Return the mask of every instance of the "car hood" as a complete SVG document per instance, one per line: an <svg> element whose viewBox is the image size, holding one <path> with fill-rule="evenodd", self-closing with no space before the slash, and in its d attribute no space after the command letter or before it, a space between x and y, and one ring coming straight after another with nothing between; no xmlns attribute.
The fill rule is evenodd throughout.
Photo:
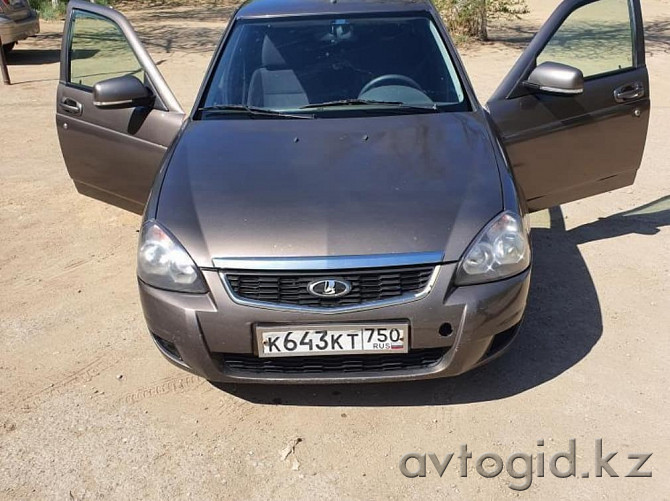
<svg viewBox="0 0 670 501"><path fill-rule="evenodd" d="M176 236L200 267L211 267L213 258L348 256L424 252L441 252L445 261L457 261L481 228L503 209L500 176L483 115L475 113L442 113L341 119L227 119L190 122L177 143L163 181L158 204L157 219Z"/></svg>

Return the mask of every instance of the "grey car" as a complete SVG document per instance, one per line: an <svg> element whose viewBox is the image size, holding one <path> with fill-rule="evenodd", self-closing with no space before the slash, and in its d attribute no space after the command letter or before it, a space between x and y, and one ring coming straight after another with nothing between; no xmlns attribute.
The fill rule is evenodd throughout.
<svg viewBox="0 0 670 501"><path fill-rule="evenodd" d="M565 0L534 38L485 106L479 103L440 15L428 0L249 0L236 11L215 52L192 111L185 114L127 20L117 11L76 0L70 3L65 27L56 117L60 143L69 174L80 193L144 215L138 251L139 292L149 332L161 353L177 366L216 382L321 383L415 380L458 375L499 356L517 336L526 305L531 271L528 213L633 184L644 151L650 108L640 0Z"/></svg>
<svg viewBox="0 0 670 501"><path fill-rule="evenodd" d="M36 12L29 6L29 0L0 0L0 40L2 40L2 49L7 53L12 50L17 42L39 33L40 29L39 18Z"/></svg>

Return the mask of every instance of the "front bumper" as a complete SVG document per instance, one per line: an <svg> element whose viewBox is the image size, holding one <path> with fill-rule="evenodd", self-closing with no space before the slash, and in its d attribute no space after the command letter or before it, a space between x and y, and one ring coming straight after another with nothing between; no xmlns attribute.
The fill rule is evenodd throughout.
<svg viewBox="0 0 670 501"><path fill-rule="evenodd" d="M356 312L326 315L315 313L270 310L236 304L228 294L217 271L203 272L211 291L203 295L177 293L155 289L140 281L139 286L141 300L148 327L161 352L171 361L183 368L214 382L265 383L316 383L378 382L427 379L459 375L499 354L515 335L525 310L530 280L530 269L520 275L500 282L464 287L451 287L456 264L441 265L434 287L428 295L414 302ZM433 363L406 367L396 367L391 370L340 371L336 370L310 371L292 370L268 372L239 363L240 359L255 360L254 325L275 323L300 325L311 324L380 322L405 319L410 322L410 354L443 350Z"/></svg>
<svg viewBox="0 0 670 501"><path fill-rule="evenodd" d="M3 45L23 40L31 36L37 35L40 31L39 17L35 11L31 11L31 15L21 20L15 21L0 15L0 38Z"/></svg>

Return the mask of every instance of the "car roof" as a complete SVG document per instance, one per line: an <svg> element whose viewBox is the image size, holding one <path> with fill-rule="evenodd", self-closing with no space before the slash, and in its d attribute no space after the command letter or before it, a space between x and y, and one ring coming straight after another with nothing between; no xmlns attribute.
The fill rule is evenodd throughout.
<svg viewBox="0 0 670 501"><path fill-rule="evenodd" d="M254 18L309 15L378 13L382 12L389 13L427 11L431 11L433 7L430 0L248 0L239 8L236 18Z"/></svg>

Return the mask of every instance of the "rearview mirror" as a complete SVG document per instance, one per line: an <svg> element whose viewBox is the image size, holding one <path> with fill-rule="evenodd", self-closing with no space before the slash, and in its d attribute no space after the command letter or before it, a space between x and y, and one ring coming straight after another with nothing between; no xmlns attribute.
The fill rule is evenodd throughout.
<svg viewBox="0 0 670 501"><path fill-rule="evenodd" d="M152 104L154 97L152 92L138 79L130 74L125 76L113 78L96 83L93 89L93 102L96 107L100 108L109 109L132 108L140 106L146 106Z"/></svg>
<svg viewBox="0 0 670 501"><path fill-rule="evenodd" d="M525 82L522 84L526 87L540 92L557 95L570 96L578 95L584 93L584 77L582 71L576 68L563 64L552 62L545 62L536 67Z"/></svg>

